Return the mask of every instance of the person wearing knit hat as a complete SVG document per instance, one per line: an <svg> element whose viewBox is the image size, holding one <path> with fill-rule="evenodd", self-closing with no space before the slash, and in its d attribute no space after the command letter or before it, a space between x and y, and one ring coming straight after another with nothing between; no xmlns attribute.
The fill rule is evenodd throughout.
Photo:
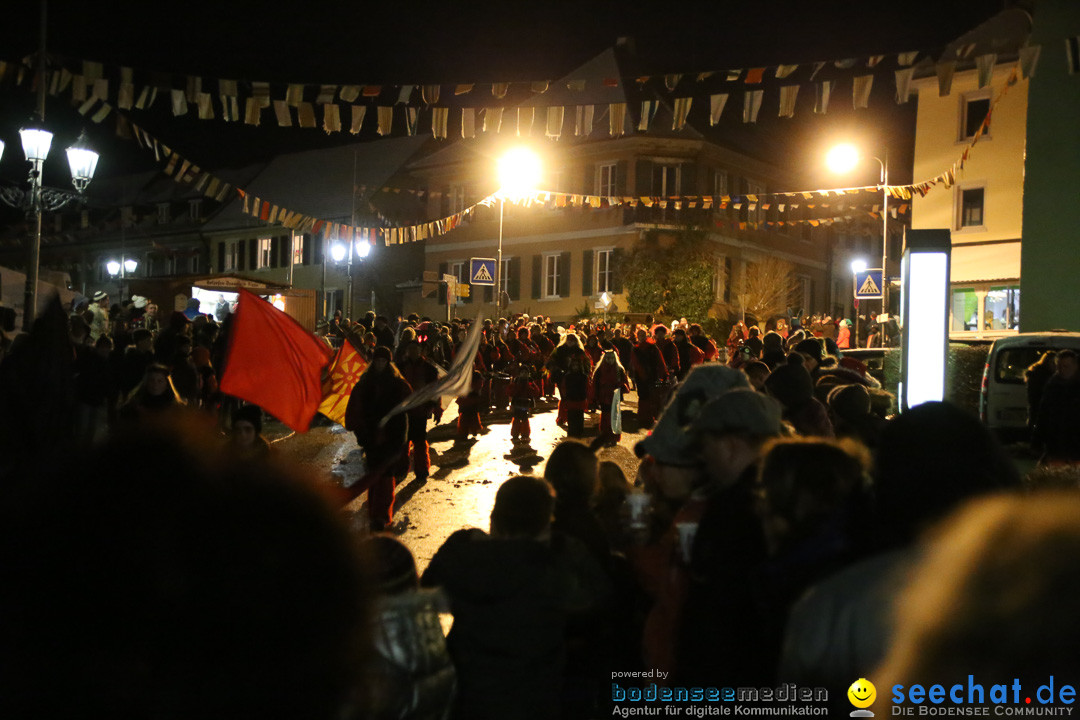
<svg viewBox="0 0 1080 720"><path fill-rule="evenodd" d="M237 408L232 414L232 425L230 433L230 446L238 455L248 458L264 458L271 453L271 446L262 434L263 426L262 411L260 406L249 404Z"/></svg>

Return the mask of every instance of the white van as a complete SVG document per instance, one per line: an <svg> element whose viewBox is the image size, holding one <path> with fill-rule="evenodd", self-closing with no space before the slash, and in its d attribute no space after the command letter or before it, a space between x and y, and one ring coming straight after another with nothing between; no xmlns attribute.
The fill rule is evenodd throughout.
<svg viewBox="0 0 1080 720"><path fill-rule="evenodd" d="M984 423L1000 437L1012 439L1027 436L1028 406L1025 379L1026 369L1042 357L1045 352L1069 348L1080 351L1080 333L1061 331L1022 333L998 339L993 343L984 369L980 397L980 416Z"/></svg>

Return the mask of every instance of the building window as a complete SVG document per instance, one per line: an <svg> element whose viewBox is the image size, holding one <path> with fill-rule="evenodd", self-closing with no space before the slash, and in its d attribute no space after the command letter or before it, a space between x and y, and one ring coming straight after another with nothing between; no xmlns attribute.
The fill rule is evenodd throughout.
<svg viewBox="0 0 1080 720"><path fill-rule="evenodd" d="M303 263L304 243L304 235L300 234L292 235L292 265L299 265Z"/></svg>
<svg viewBox="0 0 1080 720"><path fill-rule="evenodd" d="M984 187L960 189L958 193L958 216L957 227L961 229L980 227L984 226Z"/></svg>
<svg viewBox="0 0 1080 720"><path fill-rule="evenodd" d="M616 181L616 163L605 163L597 166L596 194L602 197L610 197L615 195Z"/></svg>
<svg viewBox="0 0 1080 720"><path fill-rule="evenodd" d="M559 298L559 292L560 254L544 255L541 298Z"/></svg>
<svg viewBox="0 0 1080 720"><path fill-rule="evenodd" d="M717 302L730 303L731 299L731 290L734 279L732 275L733 269L733 265L732 258L724 255L717 257L716 264L716 270L714 278L714 297Z"/></svg>
<svg viewBox="0 0 1080 720"><path fill-rule="evenodd" d="M260 238L258 241L258 246L257 263L256 268L259 269L271 267L272 263L272 238Z"/></svg>
<svg viewBox="0 0 1080 720"><path fill-rule="evenodd" d="M458 282L463 284L468 282L467 273L464 260L455 262L449 263L448 273L454 275Z"/></svg>
<svg viewBox="0 0 1080 720"><path fill-rule="evenodd" d="M983 324L983 330L1018 330L1020 291L1019 285L991 287L986 297Z"/></svg>
<svg viewBox="0 0 1080 720"><path fill-rule="evenodd" d="M188 269L189 273L194 274L198 274L200 270L199 254L192 254L189 259L189 265Z"/></svg>
<svg viewBox="0 0 1080 720"><path fill-rule="evenodd" d="M813 301L812 292L813 290L811 278L804 275L798 275L797 278L798 287L797 296L801 304L800 306L804 312L810 312L813 307L812 303Z"/></svg>
<svg viewBox="0 0 1080 720"><path fill-rule="evenodd" d="M594 293L598 295L612 291L612 276L613 268L612 264L613 254L613 249L599 249L595 251L594 266L595 270L594 285Z"/></svg>
<svg viewBox="0 0 1080 720"><path fill-rule="evenodd" d="M967 140L973 138L985 119L990 109L991 98L987 95L982 97L964 96L962 100L963 105L960 141ZM983 134L989 134L989 123Z"/></svg>
<svg viewBox="0 0 1080 720"><path fill-rule="evenodd" d="M452 214L461 210L465 207L466 199L466 189L465 185L453 185L448 188L446 196L446 204L445 209L448 214Z"/></svg>
<svg viewBox="0 0 1080 720"><path fill-rule="evenodd" d="M567 183L567 173L564 168L553 171L553 188L555 192L568 192L569 190Z"/></svg>
<svg viewBox="0 0 1080 720"><path fill-rule="evenodd" d="M160 203L157 205L158 219L158 224L168 224L170 221L170 208L168 203Z"/></svg>
<svg viewBox="0 0 1080 720"><path fill-rule="evenodd" d="M721 196L725 196L729 194L729 177L727 171L723 170L713 170L713 190L712 194L717 197Z"/></svg>
<svg viewBox="0 0 1080 720"><path fill-rule="evenodd" d="M190 220L195 221L201 220L202 199L202 198L189 200L189 216Z"/></svg>
<svg viewBox="0 0 1080 720"><path fill-rule="evenodd" d="M654 166L653 178L652 195L658 197L673 197L680 195L681 166L677 164L665 164L659 163Z"/></svg>
<svg viewBox="0 0 1080 720"><path fill-rule="evenodd" d="M761 223L765 221L765 213L761 206L765 198L761 196L765 193L765 188L763 184L750 180L746 180L747 194L756 196L757 200L746 199L748 211L747 218L749 222L757 223Z"/></svg>
<svg viewBox="0 0 1080 720"><path fill-rule="evenodd" d="M978 300L975 290L971 288L953 289L951 307L951 323L950 330L955 331L973 331L978 329Z"/></svg>
<svg viewBox="0 0 1080 720"><path fill-rule="evenodd" d="M509 289L508 291L511 275L511 258L504 256L502 259L501 272L499 280L501 283L502 291L509 293Z"/></svg>
<svg viewBox="0 0 1080 720"><path fill-rule="evenodd" d="M237 270L239 266L242 249L242 243L238 240L225 241L224 267L222 268L224 271Z"/></svg>

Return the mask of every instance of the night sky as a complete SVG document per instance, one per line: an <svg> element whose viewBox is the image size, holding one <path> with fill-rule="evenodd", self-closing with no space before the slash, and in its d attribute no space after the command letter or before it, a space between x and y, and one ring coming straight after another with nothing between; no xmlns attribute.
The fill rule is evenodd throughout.
<svg viewBox="0 0 1080 720"><path fill-rule="evenodd" d="M545 1L541 3L452 1L322 3L186 2L52 0L49 5L48 44L51 53L156 71L277 82L373 84L517 81L557 78L612 45L619 36L633 36L639 65L634 72L658 74L799 63L939 48L1002 9L1003 0L950 0L933 4L842 2L726 2L638 3ZM330 138L315 130L226 127L220 122L176 121L166 117L157 129L207 167L256 159L282 150L353 140L346 132ZM837 111L824 120L799 112L793 122L762 118L759 135L767 145L775 130L777 147L802 147L854 127L871 128L869 142L893 145L898 157L909 155L915 103L900 107L888 101L892 83L880 82L869 110L854 116L840 108L851 97L834 99ZM37 2L7 2L0 28L0 59L16 60L37 48ZM0 87L0 135L11 149L0 164L0 177L11 179L20 173L16 147L18 118L27 116L33 104L26 92ZM139 166L138 154L101 128L91 128L103 150L102 173L124 172ZM51 101L47 113L53 123L77 123L79 117L58 101Z"/></svg>

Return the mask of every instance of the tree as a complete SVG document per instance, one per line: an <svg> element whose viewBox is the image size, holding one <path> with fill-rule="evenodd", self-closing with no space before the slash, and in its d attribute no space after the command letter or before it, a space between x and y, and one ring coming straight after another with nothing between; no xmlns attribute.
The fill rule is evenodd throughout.
<svg viewBox="0 0 1080 720"><path fill-rule="evenodd" d="M703 231L685 230L666 232L653 230L646 233L642 241L625 257L621 268L629 309L633 312L689 318L695 321L704 321L713 302L714 291L713 286L717 255L710 248Z"/></svg>
<svg viewBox="0 0 1080 720"><path fill-rule="evenodd" d="M794 265L790 262L771 256L765 256L759 261L747 264L744 282L737 295L742 311L755 316L760 323L773 316L784 314L801 287L794 273Z"/></svg>

